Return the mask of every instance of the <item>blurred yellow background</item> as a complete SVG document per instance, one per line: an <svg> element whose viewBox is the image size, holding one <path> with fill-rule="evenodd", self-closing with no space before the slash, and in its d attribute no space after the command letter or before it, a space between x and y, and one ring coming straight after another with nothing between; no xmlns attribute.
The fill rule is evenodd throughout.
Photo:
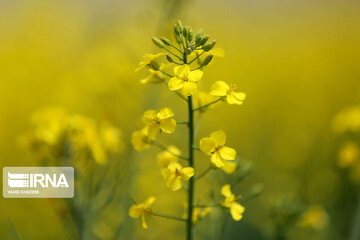
<svg viewBox="0 0 360 240"><path fill-rule="evenodd" d="M307 206L319 206L327 212L327 226L318 230L295 229L288 239L345 239L349 233L355 205L355 191L345 174L336 164L339 141L331 127L334 116L345 107L360 104L360 2L353 0L287 1L283 0L235 1L174 1L157 0L145 1L14 1L2 0L0 7L0 166L33 166L37 164L35 157L19 145L19 138L31 128L30 119L34 112L51 107L62 107L71 113L85 115L98 123L108 120L121 130L125 150L113 161L126 161L135 174L128 181L119 182L118 189L126 199L131 195L140 201L151 195L157 195L157 210L182 215L183 194L168 192L156 167L155 150L139 153L132 152L130 142L130 133L141 125L141 115L145 109L171 107L179 118L185 118L186 106L165 88L157 85L143 85L138 81L145 75L133 72L143 54L159 52L150 40L154 36L170 36L173 25L178 18L195 29L202 28L226 51L225 58L216 58L205 71L200 86L207 91L212 82L219 80L236 83L239 89L248 94L244 105L235 107L225 104L205 113L198 136L208 136L211 131L222 129L227 133L229 145L237 149L238 155L254 163L254 172L237 188L240 193L254 184L263 183L266 189L259 197L246 203L246 212L242 221L228 226L224 239L281 239L274 237L274 222L270 214L283 200L300 201ZM0 239L12 239L8 226L9 218L22 239L65 239L64 228L48 202L43 199L0 199ZM111 212L113 219L123 219L124 228L118 239L183 239L181 224L152 218L149 230L142 230L136 222L128 217L126 207L132 202L128 199L119 203L124 210ZM101 220L93 239L113 239L113 234ZM166 139L166 143L176 143L182 148L185 135L179 131ZM212 223L200 225L199 238L210 239ZM119 174L126 174L119 169Z"/></svg>

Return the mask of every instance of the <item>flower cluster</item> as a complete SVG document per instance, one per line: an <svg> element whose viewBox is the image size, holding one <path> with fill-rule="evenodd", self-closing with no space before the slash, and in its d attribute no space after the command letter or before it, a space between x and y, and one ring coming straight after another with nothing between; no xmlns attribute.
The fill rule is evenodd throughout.
<svg viewBox="0 0 360 240"><path fill-rule="evenodd" d="M197 83L202 80L204 76L203 69L211 63L214 57L224 57L224 50L214 48L216 41L209 41L209 35L203 35L202 29L194 34L191 27L184 27L179 20L174 27L174 43L165 37L152 39L155 45L167 53L145 54L136 71L146 69L151 73L140 82L144 84L151 83L164 83L169 90L177 94L181 99L186 101L188 106L188 122L177 122L174 118L175 114L170 108L164 108L159 111L151 110L146 110L143 115L143 127L133 132L131 139L134 148L138 151L142 151L152 146L158 147L162 150L157 157L157 164L167 187L172 191L177 191L184 187L187 192L187 201L185 205L185 211L184 218L170 217L176 220L185 221L187 225L187 239L193 239L194 225L211 211L212 207L217 207L229 210L234 220L241 221L245 208L237 201L241 198L232 193L229 184L225 184L218 193L224 195L225 199L211 206L195 206L194 189L195 182L212 170L221 169L228 174L234 173L237 167L236 161L236 150L226 145L226 136L223 130L213 131L209 137L204 137L197 141L196 137L194 115L203 113L211 107L220 102L239 105L243 104L246 94L236 90L235 84L229 84L223 81L217 81L212 84L208 92L200 91ZM180 123L186 125L189 129L188 156L184 156L176 146L172 145L167 147L159 142L158 138L163 134L172 134ZM153 197L143 203L135 204L130 208L129 215L134 218L141 218L143 227L147 228L144 218L151 215L165 217L150 209L149 205L154 201ZM207 170L200 174L196 172L194 151L199 150L209 157L209 166ZM167 63L160 62L161 57L166 59Z"/></svg>
<svg viewBox="0 0 360 240"><path fill-rule="evenodd" d="M347 108L341 111L334 119L333 124L333 128L336 133L344 135L347 139L341 145L338 154L338 166L348 170L350 178L355 184L360 184L360 127L360 106L352 106L354 107Z"/></svg>
<svg viewBox="0 0 360 240"><path fill-rule="evenodd" d="M108 154L119 152L122 146L120 130L109 123L105 122L98 127L93 120L80 115L73 115L69 114L64 110L60 108L51 108L35 113L32 117L33 130L20 138L20 143L24 146L37 154L41 158L65 157L70 155L80 155L80 153L84 153L83 155L92 159L99 164L103 164L107 162Z"/></svg>

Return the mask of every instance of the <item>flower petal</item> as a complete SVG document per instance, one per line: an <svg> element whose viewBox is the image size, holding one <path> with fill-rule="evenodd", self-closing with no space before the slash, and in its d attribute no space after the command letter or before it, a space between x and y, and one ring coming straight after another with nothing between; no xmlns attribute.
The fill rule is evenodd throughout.
<svg viewBox="0 0 360 240"><path fill-rule="evenodd" d="M210 90L210 94L216 96L226 96L229 89L229 88L228 84L223 81L217 81L211 86Z"/></svg>
<svg viewBox="0 0 360 240"><path fill-rule="evenodd" d="M245 100L246 96L246 94L242 92L230 92L232 93L228 94L226 99L229 104L235 104L242 105L244 100Z"/></svg>
<svg viewBox="0 0 360 240"><path fill-rule="evenodd" d="M174 132L174 131L176 127L176 122L175 120L171 118L167 118L167 119L160 120L160 129L166 133L170 134L170 133Z"/></svg>
<svg viewBox="0 0 360 240"><path fill-rule="evenodd" d="M174 115L173 111L169 108L164 108L162 109L161 109L157 116L160 118L158 119L164 119L169 118L174 116Z"/></svg>
<svg viewBox="0 0 360 240"><path fill-rule="evenodd" d="M145 217L144 215L141 215L141 218L142 226L145 230L146 228L147 230L148 226L146 222Z"/></svg>
<svg viewBox="0 0 360 240"><path fill-rule="evenodd" d="M187 180L193 176L194 176L194 168L190 167L186 167L182 169L183 177L184 180Z"/></svg>
<svg viewBox="0 0 360 240"><path fill-rule="evenodd" d="M158 125L156 124L152 124L148 126L148 137L151 139L155 139L156 135L158 134L160 129Z"/></svg>
<svg viewBox="0 0 360 240"><path fill-rule="evenodd" d="M190 81L196 82L198 81L202 78L203 74L204 73L200 70L193 70L195 71L190 71L188 75L189 82Z"/></svg>
<svg viewBox="0 0 360 240"><path fill-rule="evenodd" d="M234 162L230 162L224 161L225 165L222 168L222 170L226 172L227 174L231 174L236 170L237 164Z"/></svg>
<svg viewBox="0 0 360 240"><path fill-rule="evenodd" d="M183 65L174 67L174 72L177 76L181 76L185 73L189 73L190 72L190 68L189 65L185 64Z"/></svg>
<svg viewBox="0 0 360 240"><path fill-rule="evenodd" d="M142 117L144 123L148 125L153 123L153 120L156 116L157 112L154 110L148 110L144 112L143 117L143 119Z"/></svg>
<svg viewBox="0 0 360 240"><path fill-rule="evenodd" d="M177 77L174 77L169 80L168 85L169 89L172 91L178 90L184 87L184 81L181 79Z"/></svg>
<svg viewBox="0 0 360 240"><path fill-rule="evenodd" d="M156 198L152 196L148 198L145 202L146 203L144 203L146 207L148 207L153 204L156 199Z"/></svg>
<svg viewBox="0 0 360 240"><path fill-rule="evenodd" d="M132 205L129 210L129 216L133 218L138 218L140 216L140 212L137 206L138 205Z"/></svg>
<svg viewBox="0 0 360 240"><path fill-rule="evenodd" d="M184 82L184 85L181 91L183 95L187 96L191 96L195 94L197 90L197 86L196 83L192 82Z"/></svg>
<svg viewBox="0 0 360 240"><path fill-rule="evenodd" d="M215 150L216 144L213 139L209 137L205 137L200 140L200 147L201 151L205 152L204 153L209 155Z"/></svg>
<svg viewBox="0 0 360 240"><path fill-rule="evenodd" d="M221 130L217 131L212 132L210 136L214 141L216 145L224 145L226 141L226 137L225 133Z"/></svg>
<svg viewBox="0 0 360 240"><path fill-rule="evenodd" d="M241 220L243 217L243 215L242 215L245 210L245 208L240 204L236 202L231 203L230 212L234 220L237 221Z"/></svg>
<svg viewBox="0 0 360 240"><path fill-rule="evenodd" d="M222 159L229 160L234 160L236 156L236 151L232 148L224 146L219 149L219 153Z"/></svg>
<svg viewBox="0 0 360 240"><path fill-rule="evenodd" d="M225 164L224 165L224 161L221 157L220 155L216 150L216 152L212 154L210 159L213 164L218 168L222 168Z"/></svg>
<svg viewBox="0 0 360 240"><path fill-rule="evenodd" d="M225 197L227 198L233 195L231 191L231 189L230 184L225 184L221 189L221 194Z"/></svg>

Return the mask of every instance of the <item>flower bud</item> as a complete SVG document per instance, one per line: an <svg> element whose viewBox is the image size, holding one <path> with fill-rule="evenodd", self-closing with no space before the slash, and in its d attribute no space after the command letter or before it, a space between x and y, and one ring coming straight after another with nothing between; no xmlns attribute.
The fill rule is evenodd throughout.
<svg viewBox="0 0 360 240"><path fill-rule="evenodd" d="M207 36L202 37L200 43L200 45L204 45L208 40L209 39L209 35L205 35Z"/></svg>
<svg viewBox="0 0 360 240"><path fill-rule="evenodd" d="M168 39L164 37L162 37L160 38L163 43L168 46L170 46L171 45L171 41Z"/></svg>
<svg viewBox="0 0 360 240"><path fill-rule="evenodd" d="M181 31L180 30L178 26L176 25L174 25L174 30L175 36L179 36Z"/></svg>
<svg viewBox="0 0 360 240"><path fill-rule="evenodd" d="M151 68L155 70L159 70L159 66L157 62L153 61L151 61L150 66Z"/></svg>
<svg viewBox="0 0 360 240"><path fill-rule="evenodd" d="M204 66L208 65L210 63L213 58L213 54L210 53L204 60L202 64L200 65Z"/></svg>
<svg viewBox="0 0 360 240"><path fill-rule="evenodd" d="M196 33L195 38L195 42L197 46L199 43L200 43L203 30L201 29Z"/></svg>
<svg viewBox="0 0 360 240"><path fill-rule="evenodd" d="M215 39L214 41L211 42L206 44L202 47L203 50L207 52L208 51L209 51L213 48L216 43Z"/></svg>
<svg viewBox="0 0 360 240"><path fill-rule="evenodd" d="M183 35L185 39L187 38L188 30L187 26L186 28L183 28Z"/></svg>
<svg viewBox="0 0 360 240"><path fill-rule="evenodd" d="M183 28L182 22L179 20L178 19L176 24L178 27L180 32L182 32Z"/></svg>
<svg viewBox="0 0 360 240"><path fill-rule="evenodd" d="M187 38L189 42L191 42L193 38L193 33L191 28L191 26L188 30Z"/></svg>
<svg viewBox="0 0 360 240"><path fill-rule="evenodd" d="M190 55L192 53L192 49L188 47L188 48L185 49L185 53L186 55Z"/></svg>
<svg viewBox="0 0 360 240"><path fill-rule="evenodd" d="M166 59L169 60L167 61L171 63L174 62L173 58L168 54L166 54Z"/></svg>
<svg viewBox="0 0 360 240"><path fill-rule="evenodd" d="M164 45L162 41L161 41L157 38L153 37L152 40L154 44L160 48L164 48Z"/></svg>

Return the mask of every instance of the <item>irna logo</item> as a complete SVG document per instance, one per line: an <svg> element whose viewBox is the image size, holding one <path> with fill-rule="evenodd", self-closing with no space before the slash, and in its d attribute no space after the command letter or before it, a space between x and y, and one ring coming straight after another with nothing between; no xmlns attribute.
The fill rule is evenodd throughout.
<svg viewBox="0 0 360 240"><path fill-rule="evenodd" d="M9 172L8 173L8 186L12 188L36 188L39 186L43 188L51 186L56 188L63 187L69 187L69 185L64 174L60 174L59 178L58 176L57 178L57 174L52 174L52 176L49 174L13 174Z"/></svg>
<svg viewBox="0 0 360 240"><path fill-rule="evenodd" d="M5 167L3 170L3 196L6 198L72 198L74 195L74 171L73 167Z"/></svg>

